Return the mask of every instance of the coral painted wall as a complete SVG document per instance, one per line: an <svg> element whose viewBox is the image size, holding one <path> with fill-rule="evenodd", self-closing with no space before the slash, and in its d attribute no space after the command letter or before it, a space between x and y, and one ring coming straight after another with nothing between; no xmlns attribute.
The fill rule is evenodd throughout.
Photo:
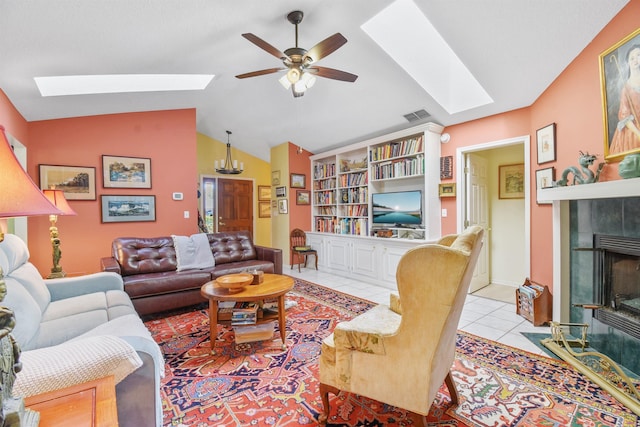
<svg viewBox="0 0 640 427"><path fill-rule="evenodd" d="M96 185L97 201L69 201L77 216L59 216L58 221L62 254L61 265L68 274L90 273L100 271L99 258L110 255L111 242L115 237L124 236L150 237L174 234L191 234L197 232L197 172L196 149L195 109L119 114L43 121L29 123L28 170L34 181L38 182L39 164L88 166L96 168ZM104 154L112 155L151 158L151 189L123 189L103 188L102 169L102 158ZM101 223L101 195L155 195L156 222ZM43 275L47 276L52 265L48 218L34 217L29 219L29 245L32 261ZM183 201L172 201L172 192L183 192ZM189 211L190 219L184 219L184 211Z"/></svg>

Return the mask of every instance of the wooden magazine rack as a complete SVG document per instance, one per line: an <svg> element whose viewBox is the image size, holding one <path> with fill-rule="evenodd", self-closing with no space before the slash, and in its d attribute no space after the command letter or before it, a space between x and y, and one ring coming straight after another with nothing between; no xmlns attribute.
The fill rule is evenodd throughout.
<svg viewBox="0 0 640 427"><path fill-rule="evenodd" d="M535 326L541 326L549 323L552 319L552 296L549 291L547 286L533 282L526 278L524 284L519 287L516 291L516 313L528 320Z"/></svg>

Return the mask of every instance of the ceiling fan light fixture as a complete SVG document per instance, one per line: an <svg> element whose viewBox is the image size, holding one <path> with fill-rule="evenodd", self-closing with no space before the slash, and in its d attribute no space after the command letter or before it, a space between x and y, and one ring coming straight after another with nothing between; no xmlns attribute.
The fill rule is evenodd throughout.
<svg viewBox="0 0 640 427"><path fill-rule="evenodd" d="M310 88L315 84L316 80L316 77L308 72L304 72L300 80L305 86L307 90L308 89Z"/></svg>
<svg viewBox="0 0 640 427"><path fill-rule="evenodd" d="M301 74L300 70L299 69L294 67L295 68L290 68L286 75L288 80L291 84L295 84L296 83L300 80Z"/></svg>
<svg viewBox="0 0 640 427"><path fill-rule="evenodd" d="M287 90L291 88L292 85L288 78L287 74L285 74L278 80L283 87Z"/></svg>

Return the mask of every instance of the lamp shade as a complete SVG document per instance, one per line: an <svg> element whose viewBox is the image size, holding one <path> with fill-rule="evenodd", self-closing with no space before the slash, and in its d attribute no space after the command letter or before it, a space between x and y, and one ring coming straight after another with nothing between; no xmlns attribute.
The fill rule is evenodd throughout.
<svg viewBox="0 0 640 427"><path fill-rule="evenodd" d="M54 189L46 189L42 191L46 197L55 207L62 211L62 215L77 215L77 213L71 208L66 199L62 190Z"/></svg>
<svg viewBox="0 0 640 427"><path fill-rule="evenodd" d="M55 214L59 215L64 213L51 204L24 170L18 161L10 146L4 131L4 127L0 126L0 218L38 215Z"/></svg>

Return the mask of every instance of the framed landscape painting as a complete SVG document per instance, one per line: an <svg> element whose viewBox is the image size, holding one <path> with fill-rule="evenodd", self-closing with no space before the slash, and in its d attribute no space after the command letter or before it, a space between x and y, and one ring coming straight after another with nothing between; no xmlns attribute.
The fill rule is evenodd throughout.
<svg viewBox="0 0 640 427"><path fill-rule="evenodd" d="M499 199L519 199L524 198L524 164L514 164L512 165L503 165L499 166Z"/></svg>
<svg viewBox="0 0 640 427"><path fill-rule="evenodd" d="M103 170L103 188L143 188L147 189L151 188L151 159L147 158L128 157L105 155L102 156Z"/></svg>
<svg viewBox="0 0 640 427"><path fill-rule="evenodd" d="M55 188L63 191L64 195L67 200L96 200L96 186L95 182L96 176L95 167L53 165L40 164L39 168L40 190Z"/></svg>
<svg viewBox="0 0 640 427"><path fill-rule="evenodd" d="M102 223L125 222L133 222L156 221L155 196L115 195L102 195L101 198Z"/></svg>

